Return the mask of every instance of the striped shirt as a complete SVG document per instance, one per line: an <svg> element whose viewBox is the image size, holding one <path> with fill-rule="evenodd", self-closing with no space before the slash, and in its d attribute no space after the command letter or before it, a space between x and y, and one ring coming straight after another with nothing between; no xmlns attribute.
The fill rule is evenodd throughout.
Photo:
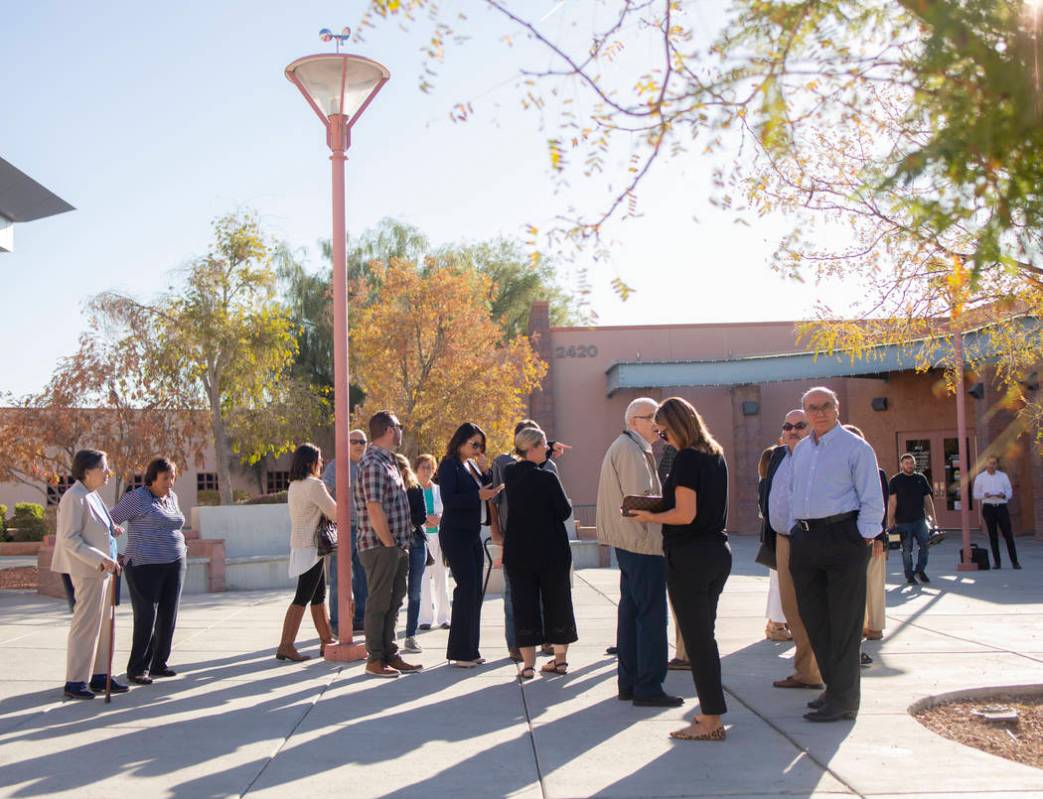
<svg viewBox="0 0 1043 799"><path fill-rule="evenodd" d="M126 523L127 543L125 554L127 561L133 565L146 565L171 563L187 556L187 550L182 530L186 519L180 510L176 494L172 490L167 497L156 497L146 485L126 493L109 514L116 525Z"/></svg>

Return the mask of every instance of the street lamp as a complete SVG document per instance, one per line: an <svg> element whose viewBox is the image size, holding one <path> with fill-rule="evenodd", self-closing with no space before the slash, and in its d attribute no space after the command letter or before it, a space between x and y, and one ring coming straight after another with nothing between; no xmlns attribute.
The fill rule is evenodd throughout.
<svg viewBox="0 0 1043 799"><path fill-rule="evenodd" d="M332 152L332 247L334 303L334 383L337 525L340 532L340 555L338 559L338 583L339 645L325 647L325 659L336 661L358 660L366 656L364 645L352 642L352 615L349 604L352 595L350 538L351 512L348 444L349 422L348 311L346 262L345 178L344 165L352 127L390 77L386 67L368 58L339 52L340 47L351 33L346 27L340 36L323 29L321 36L324 41L336 39L338 52L306 56L291 63L285 70L285 75L301 92L326 128L328 145Z"/></svg>

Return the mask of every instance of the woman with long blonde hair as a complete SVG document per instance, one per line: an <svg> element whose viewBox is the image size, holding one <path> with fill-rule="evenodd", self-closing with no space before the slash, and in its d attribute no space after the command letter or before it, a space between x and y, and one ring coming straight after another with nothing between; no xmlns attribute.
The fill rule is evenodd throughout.
<svg viewBox="0 0 1043 799"><path fill-rule="evenodd" d="M721 717L727 710L722 686L719 650L714 636L718 600L730 573L732 559L726 531L728 474L722 447L713 437L697 410L684 398L672 397L661 404L655 417L660 436L678 450L663 489L665 510L657 513L642 511L633 513L638 520L662 525L668 591L687 650L701 711L688 727L671 733L671 737L684 740L715 741L725 740L725 729Z"/></svg>

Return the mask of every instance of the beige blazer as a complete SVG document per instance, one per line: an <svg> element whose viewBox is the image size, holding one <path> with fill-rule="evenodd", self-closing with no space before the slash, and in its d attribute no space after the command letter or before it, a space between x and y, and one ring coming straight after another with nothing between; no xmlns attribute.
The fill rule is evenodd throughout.
<svg viewBox="0 0 1043 799"><path fill-rule="evenodd" d="M624 495L661 495L662 491L653 455L642 448L636 439L636 434L623 433L609 447L602 464L598 488L596 516L597 538L601 543L635 553L663 556L661 525L647 524L621 516L620 509Z"/></svg>
<svg viewBox="0 0 1043 799"><path fill-rule="evenodd" d="M304 549L315 546L315 532L322 515L336 522L336 504L321 479L311 476L303 479L292 481L288 489L288 508L291 520L291 534L290 541L291 549Z"/></svg>
<svg viewBox="0 0 1043 799"><path fill-rule="evenodd" d="M93 504L88 498L89 493L82 482L78 481L64 493L58 506L56 532L55 549L51 564L51 571L83 577L101 576L101 564L110 555L109 541L111 522L107 512L102 513L95 505L100 506L104 512L103 502L96 496Z"/></svg>

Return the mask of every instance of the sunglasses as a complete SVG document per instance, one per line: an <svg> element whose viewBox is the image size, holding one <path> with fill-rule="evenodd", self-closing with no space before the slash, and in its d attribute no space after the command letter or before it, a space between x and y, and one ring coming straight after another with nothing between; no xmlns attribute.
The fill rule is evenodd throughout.
<svg viewBox="0 0 1043 799"><path fill-rule="evenodd" d="M788 432L792 430L804 430L808 426L806 422L801 421L797 423L784 423L781 430Z"/></svg>
<svg viewBox="0 0 1043 799"><path fill-rule="evenodd" d="M349 444L362 446L366 445L367 441L366 440L352 439L351 439Z"/></svg>

